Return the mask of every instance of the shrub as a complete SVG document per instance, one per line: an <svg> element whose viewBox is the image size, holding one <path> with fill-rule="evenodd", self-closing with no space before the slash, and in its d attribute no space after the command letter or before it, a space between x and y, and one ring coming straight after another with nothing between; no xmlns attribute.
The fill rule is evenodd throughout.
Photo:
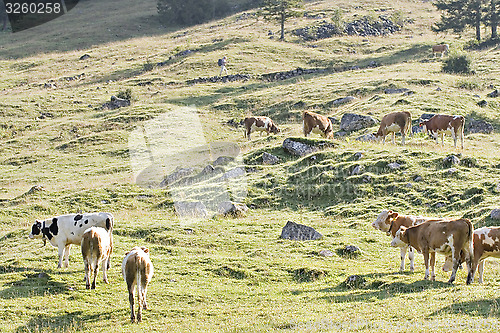
<svg viewBox="0 0 500 333"><path fill-rule="evenodd" d="M129 100L129 102L132 98L132 90L129 88L128 88L124 91L119 91L117 95L117 97L122 99Z"/></svg>
<svg viewBox="0 0 500 333"><path fill-rule="evenodd" d="M335 8L333 11L332 20L333 24L337 29L338 31L342 32L344 29L344 24L343 11L339 8Z"/></svg>
<svg viewBox="0 0 500 333"><path fill-rule="evenodd" d="M454 55L450 55L449 58L444 61L443 65L442 70L447 73L466 74L471 73L471 66L472 60L465 54L458 54Z"/></svg>

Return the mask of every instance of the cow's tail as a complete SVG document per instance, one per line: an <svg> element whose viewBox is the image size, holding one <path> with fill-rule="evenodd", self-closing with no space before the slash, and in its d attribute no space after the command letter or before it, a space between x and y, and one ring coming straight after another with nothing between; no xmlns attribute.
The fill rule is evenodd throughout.
<svg viewBox="0 0 500 333"><path fill-rule="evenodd" d="M405 130L407 136L408 132L409 132L410 137L414 138L413 137L414 133L413 134L412 125L412 121L411 112L409 115L408 122L407 122Z"/></svg>
<svg viewBox="0 0 500 333"><path fill-rule="evenodd" d="M139 255L136 254L135 257L136 277L137 289L138 297L139 307L142 307L143 300L142 297L143 293L142 288L142 276L140 266L142 259Z"/></svg>
<svg viewBox="0 0 500 333"><path fill-rule="evenodd" d="M476 267L474 265L474 245L473 247L474 228L470 220L469 219L465 219L465 220L468 225L467 245L466 245L468 249L468 255L465 259L467 263L468 269L468 275L466 280L466 284L471 284L473 281Z"/></svg>

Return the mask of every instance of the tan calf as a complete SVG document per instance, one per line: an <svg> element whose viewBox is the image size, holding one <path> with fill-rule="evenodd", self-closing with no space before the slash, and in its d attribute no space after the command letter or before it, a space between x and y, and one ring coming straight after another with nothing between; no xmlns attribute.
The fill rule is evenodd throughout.
<svg viewBox="0 0 500 333"><path fill-rule="evenodd" d="M453 266L452 273L448 282L452 284L455 279L457 270L460 264L462 258L466 261L468 268L468 276L466 282L468 285L472 282L474 274L473 257L473 226L469 219L457 219L455 220L431 220L418 225L407 228L403 226L397 232L391 243L391 246L398 247L410 245L415 248L418 252L423 254L426 270L424 279L429 279L429 265L431 268L431 280L435 280L435 276L434 269L436 252L452 258Z"/></svg>
<svg viewBox="0 0 500 333"><path fill-rule="evenodd" d="M111 247L110 236L106 229L99 227L91 227L84 232L81 243L81 247L84 264L86 289L90 289L90 275L93 274L93 280L91 289L95 289L96 285L96 278L98 271L99 264L102 263L103 277L103 282L108 283L107 274L107 263L111 253Z"/></svg>
<svg viewBox="0 0 500 333"><path fill-rule="evenodd" d="M385 145L385 139L388 134L392 132L392 143L395 144L395 133L400 132L402 136L402 145L406 144L405 143L405 138L411 128L411 113L406 111L401 112L393 112L386 115L382 118L380 126L378 132L373 134L379 141L381 137Z"/></svg>
<svg viewBox="0 0 500 333"><path fill-rule="evenodd" d="M261 116L254 117L248 117L244 119L245 133L249 141L251 133L256 131L260 131L261 133L265 131L268 135L271 133L276 134L280 132L279 128L276 125L269 117Z"/></svg>
<svg viewBox="0 0 500 333"><path fill-rule="evenodd" d="M419 125L423 127L423 131L426 132L436 140L436 143L438 143L438 136L441 135L442 146L444 146L444 134L451 134L451 136L454 141L454 146L456 149L457 140L460 136L461 142L461 147L463 150L464 134L463 135L464 129L465 119L463 116L453 115L434 115L433 117L427 120L421 121Z"/></svg>
<svg viewBox="0 0 500 333"><path fill-rule="evenodd" d="M128 288L131 317L131 322L135 322L134 305L134 301L135 287L137 284L138 303L137 318L137 322L142 321L142 308L147 309L146 295L147 291L147 286L152 278L154 269L151 261L149 257L149 249L145 247L134 247L131 251L126 253L122 263L122 274Z"/></svg>
<svg viewBox="0 0 500 333"><path fill-rule="evenodd" d="M303 133L306 138L311 132L322 135L324 137L329 139L333 139L333 126L329 118L325 116L309 111L305 111L303 114Z"/></svg>
<svg viewBox="0 0 500 333"><path fill-rule="evenodd" d="M434 57L436 53L441 53L441 57L443 57L444 53L448 52L449 48L449 45L447 44L438 44L440 45L436 45L432 46L432 50Z"/></svg>
<svg viewBox="0 0 500 333"><path fill-rule="evenodd" d="M482 227L474 231L474 260L473 264L475 269L477 268L479 275L479 283L483 283L483 275L484 269L485 259L489 257L493 257L500 258L500 227Z"/></svg>

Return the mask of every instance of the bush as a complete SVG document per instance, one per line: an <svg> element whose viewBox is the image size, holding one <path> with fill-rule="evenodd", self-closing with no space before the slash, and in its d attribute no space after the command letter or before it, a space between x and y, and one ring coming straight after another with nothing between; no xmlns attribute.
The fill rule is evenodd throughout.
<svg viewBox="0 0 500 333"><path fill-rule="evenodd" d="M124 91L119 91L117 95L118 98L128 100L130 101L132 98L132 90L129 88Z"/></svg>
<svg viewBox="0 0 500 333"><path fill-rule="evenodd" d="M342 9L338 8L336 8L333 10L332 21L334 25L337 29L338 31L342 32L344 28L344 22L343 13Z"/></svg>
<svg viewBox="0 0 500 333"><path fill-rule="evenodd" d="M472 60L465 54L458 54L454 55L450 55L450 57L444 61L443 65L442 70L447 73L466 74L471 73L471 66Z"/></svg>

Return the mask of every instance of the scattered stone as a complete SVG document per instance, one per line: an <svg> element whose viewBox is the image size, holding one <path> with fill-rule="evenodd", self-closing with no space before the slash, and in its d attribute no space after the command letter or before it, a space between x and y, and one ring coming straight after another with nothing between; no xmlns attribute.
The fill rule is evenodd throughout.
<svg viewBox="0 0 500 333"><path fill-rule="evenodd" d="M224 215L240 216L244 216L245 214L248 210L249 209L245 204L236 202L228 201L223 201L225 202L221 202L218 206L218 210L219 214Z"/></svg>
<svg viewBox="0 0 500 333"><path fill-rule="evenodd" d="M409 92L410 90L406 88L388 88L384 90L385 95L386 94L401 94Z"/></svg>
<svg viewBox="0 0 500 333"><path fill-rule="evenodd" d="M57 88L57 84L54 82L49 82L45 83L43 87L46 89L52 89Z"/></svg>
<svg viewBox="0 0 500 333"><path fill-rule="evenodd" d="M193 175L195 171L195 169L191 167L187 167L189 168L177 168L173 173L169 175L161 182L159 186L163 187L171 185L176 182L180 179L189 176Z"/></svg>
<svg viewBox="0 0 500 333"><path fill-rule="evenodd" d="M423 132L423 127L421 127L417 125L416 126L412 126L412 133L414 133L414 134Z"/></svg>
<svg viewBox="0 0 500 333"><path fill-rule="evenodd" d="M495 208L497 209L493 209L490 215L491 219L498 220L500 220L500 208Z"/></svg>
<svg viewBox="0 0 500 333"><path fill-rule="evenodd" d="M130 100L126 99L122 99L115 96L111 96L110 102L107 102L103 104L102 109L104 109L106 108L111 110L119 108L124 107L130 106L131 103Z"/></svg>
<svg viewBox="0 0 500 333"><path fill-rule="evenodd" d="M357 152L353 155L354 159L355 160L359 160L365 155L361 152Z"/></svg>
<svg viewBox="0 0 500 333"><path fill-rule="evenodd" d="M278 163L279 162L279 158L276 156L266 152L265 151L262 155L262 160L264 165L273 165Z"/></svg>
<svg viewBox="0 0 500 333"><path fill-rule="evenodd" d="M358 175L362 174L363 173L365 168L361 165L356 165L358 166L355 166L351 173L351 176Z"/></svg>
<svg viewBox="0 0 500 333"><path fill-rule="evenodd" d="M335 254L332 251L328 250L321 250L319 253L320 256L327 257L331 257Z"/></svg>
<svg viewBox="0 0 500 333"><path fill-rule="evenodd" d="M178 201L174 203L174 204L176 211L179 216L195 217L199 217L204 218L208 217L208 212L204 204L200 201L190 202L192 201Z"/></svg>
<svg viewBox="0 0 500 333"><path fill-rule="evenodd" d="M338 249L337 252L339 256L348 257L352 258L353 257L357 257L361 254L361 250L356 246L352 245L348 245L343 248Z"/></svg>
<svg viewBox="0 0 500 333"><path fill-rule="evenodd" d="M233 157L223 156L221 156L217 158L213 163L214 166L223 166L228 164L232 162L234 162L235 158Z"/></svg>
<svg viewBox="0 0 500 333"><path fill-rule="evenodd" d="M410 183L407 183L406 186L407 188L411 188L414 186Z"/></svg>
<svg viewBox="0 0 500 333"><path fill-rule="evenodd" d="M313 228L311 227L289 221L288 221L286 225L283 227L282 232L280 238L283 239L297 240L301 241L306 240L317 240L322 238L323 236Z"/></svg>
<svg viewBox="0 0 500 333"><path fill-rule="evenodd" d="M438 88L437 86L436 91L442 91L442 90L439 86Z"/></svg>
<svg viewBox="0 0 500 333"><path fill-rule="evenodd" d="M304 69L299 67L299 68L293 70L282 72L276 72L264 74L260 76L261 81L262 80L271 82L289 79L294 77L304 75L316 73L322 73L327 71L328 70L319 68L309 69Z"/></svg>
<svg viewBox="0 0 500 333"><path fill-rule="evenodd" d="M460 159L457 156L453 155L449 155L443 159L443 162L444 166L448 167L452 165L457 165L460 163Z"/></svg>
<svg viewBox="0 0 500 333"><path fill-rule="evenodd" d="M402 94L405 96L410 96L414 94L415 94L415 92L410 90L411 91L408 91Z"/></svg>
<svg viewBox="0 0 500 333"><path fill-rule="evenodd" d="M83 55L78 59L81 61L89 59L91 56L89 54L85 54Z"/></svg>
<svg viewBox="0 0 500 333"><path fill-rule="evenodd" d="M215 168L211 165L207 165L199 174L199 176L204 176L212 174L215 170Z"/></svg>
<svg viewBox="0 0 500 333"><path fill-rule="evenodd" d="M477 105L481 107L485 107L489 104L488 103L486 100L482 100L478 102Z"/></svg>
<svg viewBox="0 0 500 333"><path fill-rule="evenodd" d="M218 83L223 82L221 83L240 81L246 81L251 80L252 76L248 74L236 74L232 75L220 76L206 77L202 77L195 79L188 80L185 82L189 85L192 85L202 83Z"/></svg>
<svg viewBox="0 0 500 333"><path fill-rule="evenodd" d="M363 175L362 179L364 183L371 183L372 181L372 177L369 175Z"/></svg>
<svg viewBox="0 0 500 333"><path fill-rule="evenodd" d="M416 176L412 179L416 182L419 182L423 180L423 178L419 175L414 175Z"/></svg>
<svg viewBox="0 0 500 333"><path fill-rule="evenodd" d="M400 168L401 166L402 165L396 162L391 162L393 163L390 163L386 166L388 167L392 170L396 170Z"/></svg>
<svg viewBox="0 0 500 333"><path fill-rule="evenodd" d="M465 128L466 132L470 134L477 133L491 134L493 131L493 125L483 120L476 120L472 118L468 118L467 124L466 124Z"/></svg>
<svg viewBox="0 0 500 333"><path fill-rule="evenodd" d="M299 142L293 140L289 138L285 139L282 146L287 152L293 155L301 157L309 154L318 150L318 148Z"/></svg>
<svg viewBox="0 0 500 333"><path fill-rule="evenodd" d="M456 168L449 168L447 171L447 173L451 175L458 172L458 169Z"/></svg>
<svg viewBox="0 0 500 333"><path fill-rule="evenodd" d="M358 130L370 127L376 124L376 120L370 116L367 116L350 113L347 113L342 116L340 126L340 130L349 132Z"/></svg>
<svg viewBox="0 0 500 333"><path fill-rule="evenodd" d="M335 132L334 135L335 137L339 137L341 138L349 135L350 134L344 131L337 131L339 132Z"/></svg>
<svg viewBox="0 0 500 333"><path fill-rule="evenodd" d="M332 101L333 106L338 106L354 101L356 98L352 96L348 96L343 98L339 98L337 99Z"/></svg>
<svg viewBox="0 0 500 333"><path fill-rule="evenodd" d="M438 208L439 209L444 207L447 205L443 202L437 202L434 206L434 208Z"/></svg>
<svg viewBox="0 0 500 333"><path fill-rule="evenodd" d="M356 138L357 141L375 141L376 139L375 135L373 133L370 133L363 135Z"/></svg>
<svg viewBox="0 0 500 333"><path fill-rule="evenodd" d="M359 275L351 275L344 281L343 285L347 288L351 289L360 288L364 286L366 282L366 279L363 277Z"/></svg>
<svg viewBox="0 0 500 333"><path fill-rule="evenodd" d="M494 91L488 94L487 93L487 97L494 98L498 97L499 95L498 89L495 89Z"/></svg>
<svg viewBox="0 0 500 333"><path fill-rule="evenodd" d="M245 169L241 168L242 167L239 167L232 169L223 174L219 180L222 181L240 177L245 175Z"/></svg>

